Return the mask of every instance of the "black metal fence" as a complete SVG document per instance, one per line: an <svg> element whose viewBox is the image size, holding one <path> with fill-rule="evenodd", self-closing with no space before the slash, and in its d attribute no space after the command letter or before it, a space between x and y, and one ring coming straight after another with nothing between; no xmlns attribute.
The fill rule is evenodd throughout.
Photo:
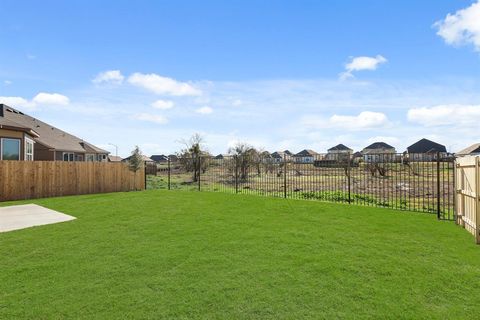
<svg viewBox="0 0 480 320"><path fill-rule="evenodd" d="M147 188L179 189L253 194L286 198L328 201L433 213L440 219L454 220L454 158L444 158L438 154L414 161L402 154L370 154L354 158L350 156L318 154L310 157L295 158L287 155L275 158L269 156L231 156L173 159L157 165L157 173L147 176Z"/></svg>

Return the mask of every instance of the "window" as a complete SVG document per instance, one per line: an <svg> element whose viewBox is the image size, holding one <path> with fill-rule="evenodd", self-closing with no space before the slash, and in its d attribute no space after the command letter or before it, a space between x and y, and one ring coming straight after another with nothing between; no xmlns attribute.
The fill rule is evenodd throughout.
<svg viewBox="0 0 480 320"><path fill-rule="evenodd" d="M106 155L104 154L98 154L97 157L98 161L101 162L105 160L106 160Z"/></svg>
<svg viewBox="0 0 480 320"><path fill-rule="evenodd" d="M26 138L25 139L25 161L33 161L34 159L34 144L33 140Z"/></svg>
<svg viewBox="0 0 480 320"><path fill-rule="evenodd" d="M70 153L64 152L63 155L63 161L74 161L74 153Z"/></svg>
<svg viewBox="0 0 480 320"><path fill-rule="evenodd" d="M0 159L3 160L20 160L20 140L18 139L2 138L1 141L1 150Z"/></svg>
<svg viewBox="0 0 480 320"><path fill-rule="evenodd" d="M95 155L93 154L87 154L86 153L85 158L87 162L91 162L95 161Z"/></svg>

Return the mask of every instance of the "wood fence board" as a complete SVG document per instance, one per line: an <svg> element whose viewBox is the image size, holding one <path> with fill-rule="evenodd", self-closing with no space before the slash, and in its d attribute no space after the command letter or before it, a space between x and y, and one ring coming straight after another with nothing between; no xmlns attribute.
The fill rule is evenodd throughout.
<svg viewBox="0 0 480 320"><path fill-rule="evenodd" d="M480 157L469 156L467 157L462 157L457 159L455 169L456 184L455 189L457 190L456 197L456 207L457 223L475 236L476 242L480 244Z"/></svg>
<svg viewBox="0 0 480 320"><path fill-rule="evenodd" d="M121 163L77 162L47 161L0 161L0 201L28 199L72 195L139 190L145 190L144 175L144 167L135 173L130 170L127 164Z"/></svg>

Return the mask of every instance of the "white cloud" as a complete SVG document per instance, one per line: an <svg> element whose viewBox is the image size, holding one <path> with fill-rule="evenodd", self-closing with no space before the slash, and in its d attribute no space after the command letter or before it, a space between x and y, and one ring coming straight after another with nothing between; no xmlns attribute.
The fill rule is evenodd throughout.
<svg viewBox="0 0 480 320"><path fill-rule="evenodd" d="M122 83L124 79L124 77L119 70L108 70L110 71L105 71L98 74L92 81L95 84L109 83L110 84L117 84L117 85Z"/></svg>
<svg viewBox="0 0 480 320"><path fill-rule="evenodd" d="M239 106L243 104L243 101L239 99L237 99L233 101L232 104L234 106Z"/></svg>
<svg viewBox="0 0 480 320"><path fill-rule="evenodd" d="M0 102L15 108L23 108L32 110L36 108L36 107L40 105L49 106L67 106L70 102L69 98L63 95L56 93L38 93L32 100L28 100L22 97L0 97Z"/></svg>
<svg viewBox="0 0 480 320"><path fill-rule="evenodd" d="M35 60L37 57L35 55L31 54L27 54L26 57L28 60Z"/></svg>
<svg viewBox="0 0 480 320"><path fill-rule="evenodd" d="M32 107L32 103L25 99L21 97L0 97L0 103L5 104L12 107L17 108L22 107L26 108L30 108Z"/></svg>
<svg viewBox="0 0 480 320"><path fill-rule="evenodd" d="M158 100L152 103L152 107L157 109L164 110L170 109L173 108L174 104L174 102L169 100Z"/></svg>
<svg viewBox="0 0 480 320"><path fill-rule="evenodd" d="M128 82L133 85L140 87L155 93L163 95L182 96L193 96L200 95L202 92L189 83L177 81L171 78L165 77L155 74L150 74L134 73L128 78Z"/></svg>
<svg viewBox="0 0 480 320"><path fill-rule="evenodd" d="M409 121L415 123L430 127L433 126L452 125L457 126L477 126L480 121L480 105L438 105L440 106L429 107L413 108L408 110L407 117Z"/></svg>
<svg viewBox="0 0 480 320"><path fill-rule="evenodd" d="M453 14L447 14L446 18L435 23L434 27L438 28L437 36L438 35L443 38L446 43L450 45L457 45L472 44L477 51L480 51L480 1L479 1L466 8L459 10Z"/></svg>
<svg viewBox="0 0 480 320"><path fill-rule="evenodd" d="M146 113L140 113L133 116L133 117L138 120L151 122L159 124L164 124L168 123L168 119L165 117L161 115L157 115Z"/></svg>
<svg viewBox="0 0 480 320"><path fill-rule="evenodd" d="M383 113L367 111L362 111L359 115L355 116L333 115L329 120L330 124L337 127L343 127L348 128L353 130L358 129L366 129L373 128L382 127L388 124L388 120L387 116Z"/></svg>
<svg viewBox="0 0 480 320"><path fill-rule="evenodd" d="M213 112L213 109L212 108L208 106L204 106L204 107L199 108L195 110L196 113L203 114L209 114Z"/></svg>
<svg viewBox="0 0 480 320"><path fill-rule="evenodd" d="M340 73L340 79L345 80L349 78L353 78L353 72L357 71L368 70L376 70L380 64L386 63L387 59L381 55L378 55L374 57L363 56L357 57L352 57L349 63L345 64L345 72Z"/></svg>
<svg viewBox="0 0 480 320"><path fill-rule="evenodd" d="M334 115L328 118L323 116L315 115L307 115L302 117L298 125L310 135L312 135L314 130L319 130L328 129L337 130L337 129L349 131L358 131L370 129L376 129L385 128L390 123L387 116L383 113L368 111L364 111L356 115L352 116L348 115Z"/></svg>
<svg viewBox="0 0 480 320"><path fill-rule="evenodd" d="M45 93L41 92L36 95L32 100L32 102L36 105L57 105L64 106L69 105L70 101L68 97L57 93Z"/></svg>
<svg viewBox="0 0 480 320"><path fill-rule="evenodd" d="M6 85L7 86L12 84L12 81L8 80L4 80L4 85Z"/></svg>

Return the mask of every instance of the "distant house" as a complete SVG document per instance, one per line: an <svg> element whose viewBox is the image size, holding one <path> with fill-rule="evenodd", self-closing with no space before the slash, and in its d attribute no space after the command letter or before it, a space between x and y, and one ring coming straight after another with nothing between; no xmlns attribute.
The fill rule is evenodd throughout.
<svg viewBox="0 0 480 320"><path fill-rule="evenodd" d="M342 144L339 144L327 150L327 155L325 156L325 160L337 160L335 161L341 160L350 159L353 153L353 150Z"/></svg>
<svg viewBox="0 0 480 320"><path fill-rule="evenodd" d="M427 139L423 138L415 143L408 147L407 148L407 153L409 161L432 161L437 159L437 154L442 159L447 157L447 151L445 146Z"/></svg>
<svg viewBox="0 0 480 320"><path fill-rule="evenodd" d="M463 156L472 155L476 156L480 155L480 143L476 143L456 153L457 156Z"/></svg>
<svg viewBox="0 0 480 320"><path fill-rule="evenodd" d="M121 162L122 160L122 158L118 156L115 156L109 155L107 159L108 159L108 162Z"/></svg>
<svg viewBox="0 0 480 320"><path fill-rule="evenodd" d="M142 155L142 160L148 164L153 164L156 162L151 159L151 158L144 155ZM123 162L128 162L132 156L130 156L121 160Z"/></svg>
<svg viewBox="0 0 480 320"><path fill-rule="evenodd" d="M294 162L297 163L312 163L314 162L316 157L318 157L318 153L315 152L315 151L307 149L305 149L294 155L293 156Z"/></svg>
<svg viewBox="0 0 480 320"><path fill-rule="evenodd" d="M365 162L369 163L382 162L388 162L396 160L396 149L392 146L384 142L375 142L370 145L366 147L362 150L362 154Z"/></svg>
<svg viewBox="0 0 480 320"><path fill-rule="evenodd" d="M352 154L354 155L352 155L353 163L359 164L357 163L359 163L363 160L363 156L362 152L358 151Z"/></svg>
<svg viewBox="0 0 480 320"><path fill-rule="evenodd" d="M233 158L233 157L227 154L219 154L215 156L214 155L213 160L218 163L223 163L225 159Z"/></svg>
<svg viewBox="0 0 480 320"><path fill-rule="evenodd" d="M284 151L278 151L274 152L271 154L272 162L275 163L283 163L285 159L287 161L291 160L292 156L292 154L290 151L286 150Z"/></svg>
<svg viewBox="0 0 480 320"><path fill-rule="evenodd" d="M271 155L270 152L266 151L264 151L260 153L257 160L263 163L272 163L274 160Z"/></svg>
<svg viewBox="0 0 480 320"><path fill-rule="evenodd" d="M167 158L169 158L171 162L177 162L179 160L177 155L171 154L167 156L169 157Z"/></svg>
<svg viewBox="0 0 480 320"><path fill-rule="evenodd" d="M151 158L154 162L159 163L164 163L168 162L168 156L161 154L163 155L154 155L150 156L150 160Z"/></svg>
<svg viewBox="0 0 480 320"><path fill-rule="evenodd" d="M99 161L106 162L109 152L93 145L79 138L37 119L27 115L20 111L4 104L0 104L0 160L21 160L30 161L34 160L53 161Z"/></svg>

